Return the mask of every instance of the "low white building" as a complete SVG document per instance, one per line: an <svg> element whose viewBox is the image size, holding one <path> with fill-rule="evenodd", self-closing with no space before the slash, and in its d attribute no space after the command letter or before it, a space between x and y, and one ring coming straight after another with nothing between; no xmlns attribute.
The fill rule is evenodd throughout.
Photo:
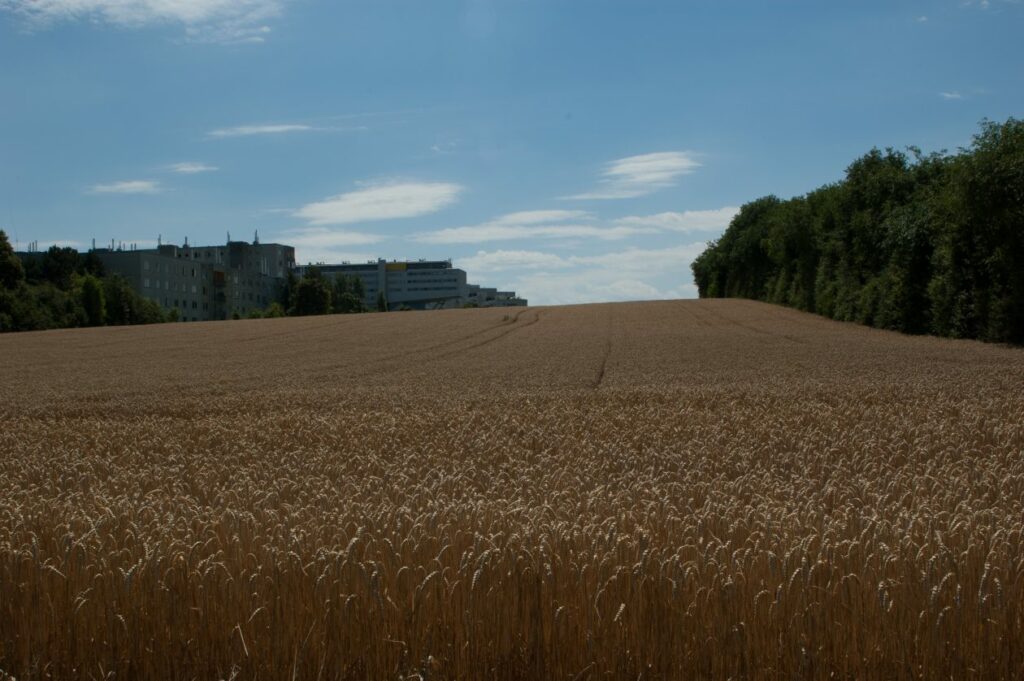
<svg viewBox="0 0 1024 681"><path fill-rule="evenodd" d="M315 267L329 279L341 275L361 278L364 291L364 304L371 309L376 307L379 294L383 292L389 308L435 309L452 308L474 305L483 307L525 306L527 301L516 296L514 292L503 292L467 283L465 271L454 267L450 261L430 261L426 260L406 261L389 261L380 259L364 263L350 263L307 265L297 268L297 274L302 275L311 267Z"/></svg>

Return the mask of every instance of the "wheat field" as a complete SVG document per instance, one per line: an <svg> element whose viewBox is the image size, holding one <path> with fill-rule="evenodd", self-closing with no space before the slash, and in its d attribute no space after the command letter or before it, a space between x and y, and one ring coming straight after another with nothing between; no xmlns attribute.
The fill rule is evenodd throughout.
<svg viewBox="0 0 1024 681"><path fill-rule="evenodd" d="M563 307L398 313L42 332L0 336L0 679L1021 679L1024 672L1024 354L1021 349L886 333L749 301L676 301Z"/></svg>

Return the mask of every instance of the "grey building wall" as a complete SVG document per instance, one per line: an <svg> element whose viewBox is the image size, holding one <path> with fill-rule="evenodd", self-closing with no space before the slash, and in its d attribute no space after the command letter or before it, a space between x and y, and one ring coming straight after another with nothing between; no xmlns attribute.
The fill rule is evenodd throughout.
<svg viewBox="0 0 1024 681"><path fill-rule="evenodd" d="M235 313L245 317L253 310L262 310L274 301L288 271L294 267L294 248L286 245L233 242L220 246L190 246L162 245L154 249L119 251L100 249L94 251L108 271L122 275L142 295L155 301L166 311L177 309L182 321L198 321L230 318Z"/></svg>

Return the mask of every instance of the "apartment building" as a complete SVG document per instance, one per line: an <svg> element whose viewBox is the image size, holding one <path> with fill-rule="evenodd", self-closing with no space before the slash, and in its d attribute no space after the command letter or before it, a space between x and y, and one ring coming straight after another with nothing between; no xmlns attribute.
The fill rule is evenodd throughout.
<svg viewBox="0 0 1024 681"><path fill-rule="evenodd" d="M216 320L248 315L251 311L264 309L276 299L287 274L295 265L294 247L280 244L261 244L256 238L252 244L242 241L231 241L219 246L198 246L163 244L154 249L123 250L93 249L108 271L123 276L138 293L155 301L166 311L177 310L182 321Z"/></svg>

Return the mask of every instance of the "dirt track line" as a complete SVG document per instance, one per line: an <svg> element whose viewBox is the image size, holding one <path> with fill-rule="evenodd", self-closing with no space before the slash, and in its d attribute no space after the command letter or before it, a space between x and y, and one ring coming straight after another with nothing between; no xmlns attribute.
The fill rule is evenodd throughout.
<svg viewBox="0 0 1024 681"><path fill-rule="evenodd" d="M783 338L792 342L803 345L809 344L807 340L787 334L779 332L779 333L759 328L751 324L734 319L709 308L705 308L704 312L730 325L737 326L760 335L775 338Z"/></svg>
<svg viewBox="0 0 1024 681"><path fill-rule="evenodd" d="M514 327L505 333L509 333L516 328L520 328L514 326L518 321L521 315L528 311L524 309L519 311L510 320L503 320L479 330L463 336L429 346L417 348L403 352L368 361L367 364L372 364L396 360L419 354L430 353L439 349L449 347L506 326Z"/></svg>
<svg viewBox="0 0 1024 681"><path fill-rule="evenodd" d="M607 365L611 352L611 338L606 339L605 349L600 364L598 372L596 377L592 384L592 388L596 389L600 387L604 379Z"/></svg>
<svg viewBox="0 0 1024 681"><path fill-rule="evenodd" d="M521 325L513 327L493 337L472 345L437 355L434 359L440 359L488 345L516 331L524 329L539 322L541 313L537 312L533 319Z"/></svg>

